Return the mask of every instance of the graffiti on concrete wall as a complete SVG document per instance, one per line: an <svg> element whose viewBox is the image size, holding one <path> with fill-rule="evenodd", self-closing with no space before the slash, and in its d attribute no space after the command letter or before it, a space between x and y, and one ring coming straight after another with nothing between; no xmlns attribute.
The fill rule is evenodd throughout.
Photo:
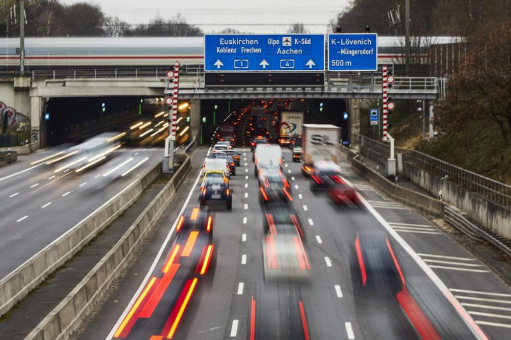
<svg viewBox="0 0 511 340"><path fill-rule="evenodd" d="M4 103L0 101L0 124L3 124L4 115L7 115L7 132L11 129L15 129L19 127L20 123L25 123L21 125L25 125L28 121L29 123L29 118L25 115L19 112L18 112L13 108L8 106Z"/></svg>
<svg viewBox="0 0 511 340"><path fill-rule="evenodd" d="M32 129L32 139L31 137L32 142L38 142L39 140L39 129Z"/></svg>

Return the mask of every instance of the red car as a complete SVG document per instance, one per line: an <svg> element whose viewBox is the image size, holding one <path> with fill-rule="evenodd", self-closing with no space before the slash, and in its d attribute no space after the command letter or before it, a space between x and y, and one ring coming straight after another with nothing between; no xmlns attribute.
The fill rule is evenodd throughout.
<svg viewBox="0 0 511 340"><path fill-rule="evenodd" d="M328 180L330 182L327 190L329 198L337 204L346 205L353 205L360 206L362 202L360 202L355 188L344 180L342 178L340 175L331 175Z"/></svg>

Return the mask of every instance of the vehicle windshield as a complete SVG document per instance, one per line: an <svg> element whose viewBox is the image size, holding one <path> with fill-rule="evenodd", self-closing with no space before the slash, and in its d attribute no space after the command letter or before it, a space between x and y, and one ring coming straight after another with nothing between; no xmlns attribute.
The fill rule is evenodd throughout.
<svg viewBox="0 0 511 340"><path fill-rule="evenodd" d="M208 174L207 174L204 180L204 183L209 184L223 184L224 182L224 175L217 173L210 173Z"/></svg>

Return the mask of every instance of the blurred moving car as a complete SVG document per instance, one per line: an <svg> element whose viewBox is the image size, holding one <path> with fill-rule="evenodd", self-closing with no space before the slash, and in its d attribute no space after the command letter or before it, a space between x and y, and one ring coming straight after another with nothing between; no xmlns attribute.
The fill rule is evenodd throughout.
<svg viewBox="0 0 511 340"><path fill-rule="evenodd" d="M251 152L255 152L256 146L259 144L269 144L267 138L263 136L257 136L256 138L255 136L251 143Z"/></svg>
<svg viewBox="0 0 511 340"><path fill-rule="evenodd" d="M261 169L258 179L259 181L259 201L262 203L274 202L275 201L292 202L291 191L290 184L280 170L281 169Z"/></svg>
<svg viewBox="0 0 511 340"><path fill-rule="evenodd" d="M299 216L293 205L282 203L272 203L263 209L265 216L263 220L263 226L265 234L269 233L273 235L280 234L298 235L301 239L305 239L305 232L303 225Z"/></svg>
<svg viewBox="0 0 511 340"><path fill-rule="evenodd" d="M226 206L228 210L232 210L232 191L229 186L229 181L224 172L220 171L210 171L205 174L202 184L200 188L199 197L200 204L201 206L205 205L208 201L219 202L225 202Z"/></svg>
<svg viewBox="0 0 511 340"><path fill-rule="evenodd" d="M330 186L331 182L331 178L332 176L340 174L341 172L340 166L335 163L331 161L318 161L314 163L313 174L311 175L310 186L310 190L315 193L319 189L326 189Z"/></svg>
<svg viewBox="0 0 511 340"><path fill-rule="evenodd" d="M300 161L302 158L303 149L301 147L297 146L296 146L292 148L292 156L293 162L300 162Z"/></svg>
<svg viewBox="0 0 511 340"><path fill-rule="evenodd" d="M204 161L203 166L201 172L201 176L203 176L209 171L223 171L227 178L231 177L230 176L230 168L227 162L227 159L221 158L209 158Z"/></svg>
<svg viewBox="0 0 511 340"><path fill-rule="evenodd" d="M226 150L223 152L227 155L232 157L234 162L237 165L235 166L240 166L240 163L241 155L238 151L234 150Z"/></svg>
<svg viewBox="0 0 511 340"><path fill-rule="evenodd" d="M359 199L355 188L349 183L344 180L339 174L335 174L328 179L329 183L327 193L331 200L337 204L341 205L356 206L361 206L361 203Z"/></svg>

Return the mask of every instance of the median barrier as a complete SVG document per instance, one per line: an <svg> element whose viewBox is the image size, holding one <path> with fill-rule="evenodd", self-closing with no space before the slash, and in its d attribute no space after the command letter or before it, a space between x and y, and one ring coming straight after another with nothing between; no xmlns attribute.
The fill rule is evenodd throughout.
<svg viewBox="0 0 511 340"><path fill-rule="evenodd" d="M374 185L384 192L388 196L395 200L436 216L442 217L444 213L444 207L442 202L436 199L400 186L393 183L375 171L355 159L352 159L352 169L367 179L370 183Z"/></svg>
<svg viewBox="0 0 511 340"><path fill-rule="evenodd" d="M52 273L72 257L139 198L144 190L161 172L161 161L151 169L76 225L24 263L0 281L0 315L4 315L18 302L42 282Z"/></svg>
<svg viewBox="0 0 511 340"><path fill-rule="evenodd" d="M133 256L147 234L156 224L165 211L177 190L191 169L191 160L189 156L167 184L140 215L123 236L101 260L53 311L24 339L26 340L61 340L68 339L72 333L76 330L87 315L91 313L95 305L110 287L114 280L118 278Z"/></svg>

